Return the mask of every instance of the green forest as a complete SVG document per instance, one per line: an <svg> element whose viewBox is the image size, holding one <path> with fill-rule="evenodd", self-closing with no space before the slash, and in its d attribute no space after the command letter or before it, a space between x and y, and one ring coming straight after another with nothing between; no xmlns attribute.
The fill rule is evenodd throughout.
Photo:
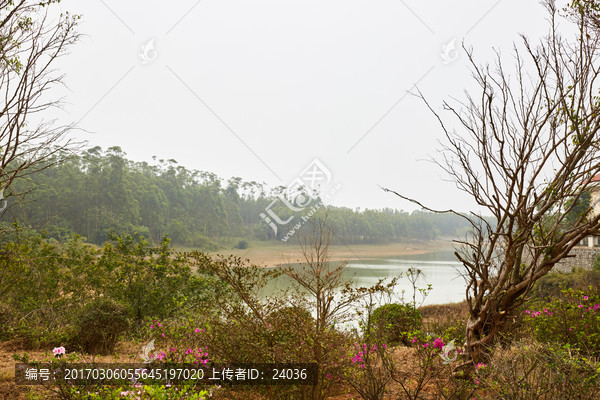
<svg viewBox="0 0 600 400"><path fill-rule="evenodd" d="M285 191L285 187L266 188L265 184L254 181L245 181L238 177L223 179L213 173L188 169L173 160L154 159L153 163L131 161L119 147L111 147L106 150L94 147L82 151L56 166L45 169L15 183L11 189L19 200L9 197L9 206L2 219L5 224L16 223L42 229L47 236L63 240L77 233L96 245L105 243L111 234L138 234L157 244L165 236L169 237L173 244L211 250L245 241L260 240L287 240L286 235L302 218L302 214L291 210L281 201L275 202L271 208L281 219L290 222L275 231L260 215ZM456 237L467 230L466 222L457 216L418 211L408 212L390 209L377 209L354 210L348 208L329 206L327 219L335 230L337 243L351 244L384 243L411 240L430 240L442 236ZM319 204L320 200L316 195L313 204Z"/></svg>

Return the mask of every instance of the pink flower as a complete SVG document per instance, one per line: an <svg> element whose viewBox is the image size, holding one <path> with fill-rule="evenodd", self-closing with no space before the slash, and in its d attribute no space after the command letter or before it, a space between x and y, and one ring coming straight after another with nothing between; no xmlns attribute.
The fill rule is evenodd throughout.
<svg viewBox="0 0 600 400"><path fill-rule="evenodd" d="M426 343L422 345L424 346L422 347L427 348L429 345L429 343Z"/></svg>
<svg viewBox="0 0 600 400"><path fill-rule="evenodd" d="M588 296L584 296L583 298L584 300L588 300Z"/></svg>
<svg viewBox="0 0 600 400"><path fill-rule="evenodd" d="M417 342L417 338L415 337L413 337L412 343L416 343Z"/></svg>
<svg viewBox="0 0 600 400"><path fill-rule="evenodd" d="M58 358L66 353L66 351L64 347L62 346L60 347L54 348L53 351L54 356Z"/></svg>
<svg viewBox="0 0 600 400"><path fill-rule="evenodd" d="M433 344L435 348L437 348L442 349L445 344L441 338L436 338Z"/></svg>
<svg viewBox="0 0 600 400"><path fill-rule="evenodd" d="M200 331L199 327L198 329L197 327L194 332L197 333L201 332Z"/></svg>

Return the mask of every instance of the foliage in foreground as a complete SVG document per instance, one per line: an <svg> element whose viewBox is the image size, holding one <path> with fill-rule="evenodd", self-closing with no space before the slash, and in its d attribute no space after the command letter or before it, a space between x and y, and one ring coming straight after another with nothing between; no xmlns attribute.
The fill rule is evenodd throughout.
<svg viewBox="0 0 600 400"><path fill-rule="evenodd" d="M0 294L3 300L0 310L0 319L5 322L0 329L0 339L19 338L32 347L61 343L83 348L89 351L111 352L121 333L134 332L147 318L166 318L200 308L215 296L220 287L211 276L193 273L184 256L171 250L167 238L154 247L142 238L125 235L112 237L112 242L99 249L84 242L81 237L76 236L63 243L37 235L17 235L15 240L0 247ZM94 343L88 335L91 331L103 337L102 342Z"/></svg>
<svg viewBox="0 0 600 400"><path fill-rule="evenodd" d="M136 340L141 348L152 342L154 348L146 354L154 363L185 362L206 365L212 362L312 362L319 366L319 385L314 387L297 385L281 386L224 387L212 392L212 398L323 399L349 391L367 400L436 398L447 399L547 398L594 398L598 393L597 364L590 358L598 352L599 325L595 310L600 310L600 296L595 288L565 290L556 298L533 297L526 305L516 326L518 331L499 347L492 349L490 362L476 366L472 373L461 376L457 367L467 360L462 345L465 319L463 306L445 307L432 322L431 306L425 308L428 320L424 328L420 311L411 303L390 303L378 306L391 288L380 284L370 288L353 289L337 280L344 268L343 264L321 269L325 263L308 264L294 271L266 269L235 257L210 256L203 253L177 254L170 249L166 240L155 248L139 237L119 236L101 249L90 246L77 237L63 244L36 235L30 236L20 234L15 241L4 245L1 261L4 273L1 287L8 300L0 310L0 317L8 324L0 326L3 339L23 338L31 347L66 345L69 351L68 359L86 360L86 353L111 354L121 339ZM134 386L120 388L76 386L52 389L63 399L114 398L182 399L205 398L211 387ZM293 290L266 298L261 292L269 280L282 274L290 274L306 287L321 295L314 297ZM353 307L361 321L361 330L343 330L338 323L351 316L349 305ZM316 303L323 295L330 300L332 313L321 314L323 323L318 325L314 312ZM321 289L312 285L320 279Z"/></svg>

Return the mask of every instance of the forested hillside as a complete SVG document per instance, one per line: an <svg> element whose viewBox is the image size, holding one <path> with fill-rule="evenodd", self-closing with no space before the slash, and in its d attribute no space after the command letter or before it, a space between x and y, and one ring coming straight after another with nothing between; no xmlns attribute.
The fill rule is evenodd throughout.
<svg viewBox="0 0 600 400"><path fill-rule="evenodd" d="M166 234L175 244L205 248L241 240L279 240L285 237L295 220L275 231L260 217L267 207L284 191L284 187L268 188L264 184L235 177L225 180L212 173L190 170L172 160L156 160L152 163L130 161L119 147L112 147L105 151L98 147L86 150L61 165L48 168L14 185L13 192L28 192L15 204L14 197L2 220L7 223L18 220L20 224L41 227L52 237L63 238L75 233L82 235L91 242L100 244L106 241L109 233L140 233L156 243ZM389 209L360 211L341 207L329 207L329 220L336 232L337 240L346 244L367 243L381 243L414 239L428 240L441 236L455 236L465 231L466 226L460 218L450 215L439 215L418 211L410 213ZM282 220L301 218L281 202L277 202L271 207Z"/></svg>

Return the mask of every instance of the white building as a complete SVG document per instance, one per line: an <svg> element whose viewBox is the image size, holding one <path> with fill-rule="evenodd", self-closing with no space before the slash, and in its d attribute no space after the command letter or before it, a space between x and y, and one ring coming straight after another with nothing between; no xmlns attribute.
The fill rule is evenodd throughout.
<svg viewBox="0 0 600 400"><path fill-rule="evenodd" d="M591 178L588 188L590 195L590 204L592 208L591 213L595 215L600 214L600 173ZM588 236L582 240L579 244L579 246L584 246L592 248L595 247L600 247L600 236Z"/></svg>

